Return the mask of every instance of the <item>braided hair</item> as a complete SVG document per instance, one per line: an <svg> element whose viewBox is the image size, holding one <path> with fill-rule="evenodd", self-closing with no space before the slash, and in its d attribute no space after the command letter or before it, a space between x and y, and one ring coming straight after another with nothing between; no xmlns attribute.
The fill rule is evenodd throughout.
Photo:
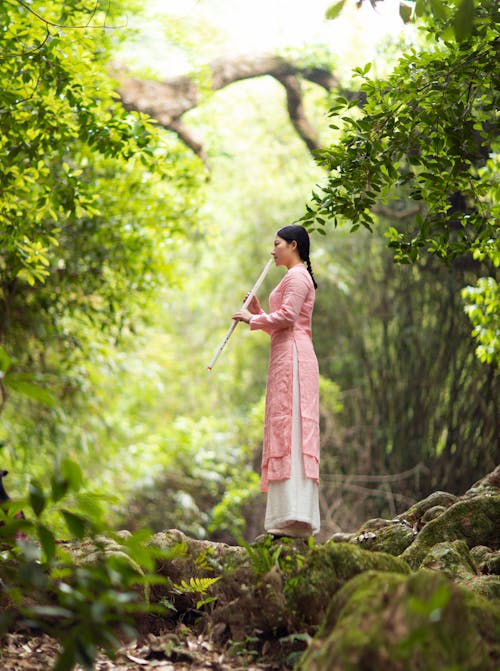
<svg viewBox="0 0 500 671"><path fill-rule="evenodd" d="M308 232L303 226L297 225L288 225L281 228L277 231L276 235L289 243L296 240L299 255L301 260L305 262L309 273L313 282L315 289L318 287L312 269L310 259L310 241Z"/></svg>

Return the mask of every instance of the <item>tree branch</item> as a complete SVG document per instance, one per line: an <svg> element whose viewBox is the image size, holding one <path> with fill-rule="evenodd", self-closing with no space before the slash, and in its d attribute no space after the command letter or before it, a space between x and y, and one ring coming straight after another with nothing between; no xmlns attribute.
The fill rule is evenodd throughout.
<svg viewBox="0 0 500 671"><path fill-rule="evenodd" d="M300 66L277 56L264 56L259 58L219 59L210 64L211 90L216 91L238 81L264 76L271 76L281 83L285 88L290 119L297 132L311 152L319 148L317 134L305 115L300 78L306 79L329 91L339 87L339 80L326 68L313 68ZM160 82L132 77L122 68L116 68L114 75L118 82L120 96L126 109L142 112L154 118L163 127L177 133L181 140L206 162L202 144L193 138L192 134L180 121L184 114L195 107L203 100L195 80L192 76L184 75ZM350 92L341 92L351 98L357 95Z"/></svg>

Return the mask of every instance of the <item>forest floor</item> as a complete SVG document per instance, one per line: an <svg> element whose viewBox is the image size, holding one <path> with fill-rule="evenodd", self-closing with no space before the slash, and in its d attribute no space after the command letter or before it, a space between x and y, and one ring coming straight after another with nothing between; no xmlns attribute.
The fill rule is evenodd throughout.
<svg viewBox="0 0 500 671"><path fill-rule="evenodd" d="M189 636L185 639L182 652L177 645L175 650L169 650L169 636L148 635L143 640L131 642L117 651L115 660L100 654L94 665L94 671L138 671L142 669L158 671L275 671L278 667L264 663L257 664L248 656L239 656L222 653L201 636L197 637ZM40 635L13 633L5 637L0 654L0 671L47 671L53 667L60 650L58 642L44 634ZM74 671L84 671L83 667L77 666Z"/></svg>

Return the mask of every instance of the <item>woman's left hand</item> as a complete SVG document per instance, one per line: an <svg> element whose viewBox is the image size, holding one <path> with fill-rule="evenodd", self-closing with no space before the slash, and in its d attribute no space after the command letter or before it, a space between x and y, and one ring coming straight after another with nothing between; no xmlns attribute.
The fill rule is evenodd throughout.
<svg viewBox="0 0 500 671"><path fill-rule="evenodd" d="M251 312L247 309L242 308L232 316L232 320L233 319L239 322L243 321L244 322L249 323L250 318L253 316Z"/></svg>

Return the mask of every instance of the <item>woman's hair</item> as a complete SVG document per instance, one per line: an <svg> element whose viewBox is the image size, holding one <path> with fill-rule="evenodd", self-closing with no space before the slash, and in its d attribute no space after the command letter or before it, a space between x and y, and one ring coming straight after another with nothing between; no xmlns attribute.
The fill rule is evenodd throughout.
<svg viewBox="0 0 500 671"><path fill-rule="evenodd" d="M296 241L299 255L301 260L305 262L315 288L318 286L314 277L310 261L310 241L308 232L303 226L297 225L288 225L281 228L277 231L276 235L288 242Z"/></svg>

